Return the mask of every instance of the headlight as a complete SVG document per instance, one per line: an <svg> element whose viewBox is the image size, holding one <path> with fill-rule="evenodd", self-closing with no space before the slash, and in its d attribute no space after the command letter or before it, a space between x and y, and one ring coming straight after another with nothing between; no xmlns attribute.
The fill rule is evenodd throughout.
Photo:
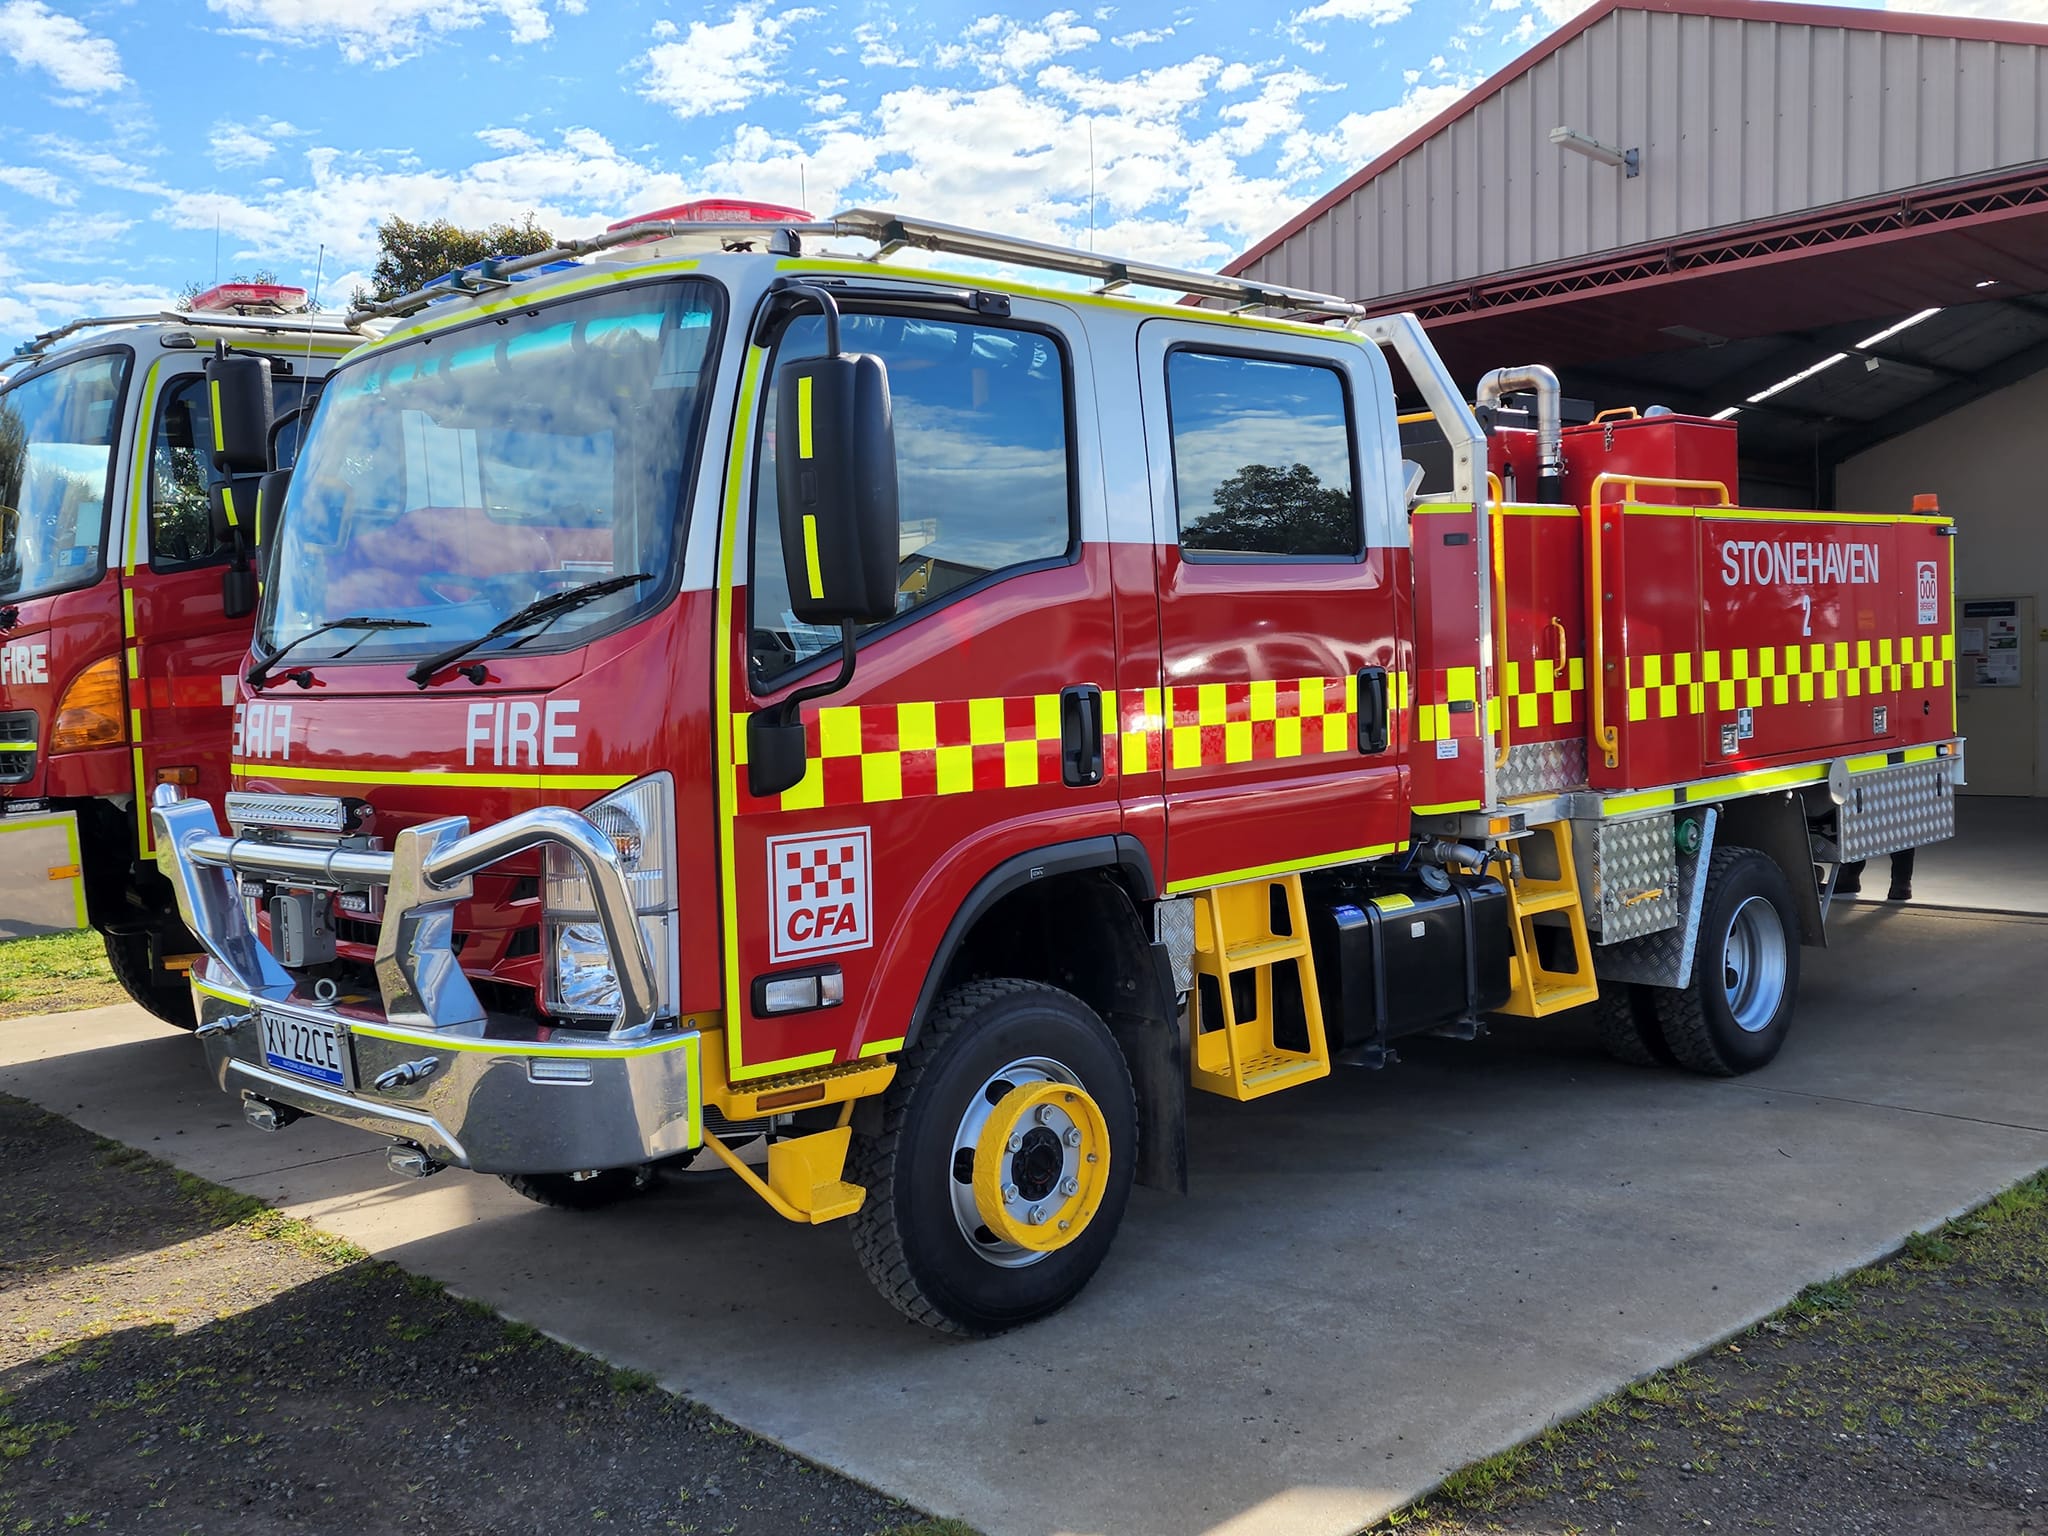
<svg viewBox="0 0 2048 1536"><path fill-rule="evenodd" d="M621 863L657 980L657 1016L673 1017L677 992L674 918L676 907L672 777L667 772L647 776L584 809L581 814L609 839ZM597 915L593 893L576 856L552 845L547 850L543 892L544 940L547 955L545 998L549 1012L560 1017L616 1018L621 1002L618 981Z"/></svg>
<svg viewBox="0 0 2048 1536"><path fill-rule="evenodd" d="M108 656L86 668L73 679L61 696L51 731L51 753L74 751L117 744L126 739L119 657Z"/></svg>

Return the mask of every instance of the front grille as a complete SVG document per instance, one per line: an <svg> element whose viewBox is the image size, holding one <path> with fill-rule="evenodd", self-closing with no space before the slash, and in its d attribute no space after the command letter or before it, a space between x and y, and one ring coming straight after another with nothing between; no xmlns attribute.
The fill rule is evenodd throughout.
<svg viewBox="0 0 2048 1536"><path fill-rule="evenodd" d="M38 736L38 719L33 711L0 712L0 784L11 784L24 782L33 777L36 767Z"/></svg>

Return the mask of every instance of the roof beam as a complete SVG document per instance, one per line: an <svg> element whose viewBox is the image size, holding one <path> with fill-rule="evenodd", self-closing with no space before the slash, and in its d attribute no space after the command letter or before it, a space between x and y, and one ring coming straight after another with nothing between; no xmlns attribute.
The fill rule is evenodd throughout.
<svg viewBox="0 0 2048 1536"><path fill-rule="evenodd" d="M2040 342L2024 348L1962 380L1948 385L1881 418L1830 438L1824 445L1825 455L1831 466L1954 412L2048 369L2048 342Z"/></svg>

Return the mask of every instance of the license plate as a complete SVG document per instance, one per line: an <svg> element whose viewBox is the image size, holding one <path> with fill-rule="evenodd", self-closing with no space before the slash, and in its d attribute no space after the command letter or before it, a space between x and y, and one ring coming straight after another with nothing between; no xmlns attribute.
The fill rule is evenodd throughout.
<svg viewBox="0 0 2048 1536"><path fill-rule="evenodd" d="M271 1067L335 1087L347 1087L347 1055L342 1029L332 1024L264 1011L260 1014L264 1058Z"/></svg>

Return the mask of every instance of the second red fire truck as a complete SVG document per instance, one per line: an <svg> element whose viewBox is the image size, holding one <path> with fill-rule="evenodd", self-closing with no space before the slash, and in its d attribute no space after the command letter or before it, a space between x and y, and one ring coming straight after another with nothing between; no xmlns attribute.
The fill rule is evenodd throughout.
<svg viewBox="0 0 2048 1536"><path fill-rule="evenodd" d="M1497 371L1468 406L1410 316L883 214L673 210L526 260L491 262L355 318L396 323L335 373L292 479L253 652L237 691L230 825L167 786L153 806L161 864L205 953L192 978L211 1066L259 1127L317 1113L384 1133L397 1171L473 1168L554 1204L593 1206L636 1191L660 1162L708 1153L793 1221L846 1220L874 1283L911 1318L966 1333L995 1332L1062 1306L1097 1269L1135 1183L1182 1187L1188 1090L1248 1101L1391 1057L1399 1039L1591 1005L1617 1054L1725 1074L1768 1062L1792 1025L1801 945L1819 944L1837 865L1948 835L1962 760L1951 722L1950 524L1937 514L1776 512L1734 506L1734 426L1655 413L1565 427L1547 369ZM1091 291L907 269L885 259L909 247L1089 280ZM1439 447L1404 458L1390 356L1421 391ZM1214 302L1217 310L1140 300L1130 287Z"/></svg>

